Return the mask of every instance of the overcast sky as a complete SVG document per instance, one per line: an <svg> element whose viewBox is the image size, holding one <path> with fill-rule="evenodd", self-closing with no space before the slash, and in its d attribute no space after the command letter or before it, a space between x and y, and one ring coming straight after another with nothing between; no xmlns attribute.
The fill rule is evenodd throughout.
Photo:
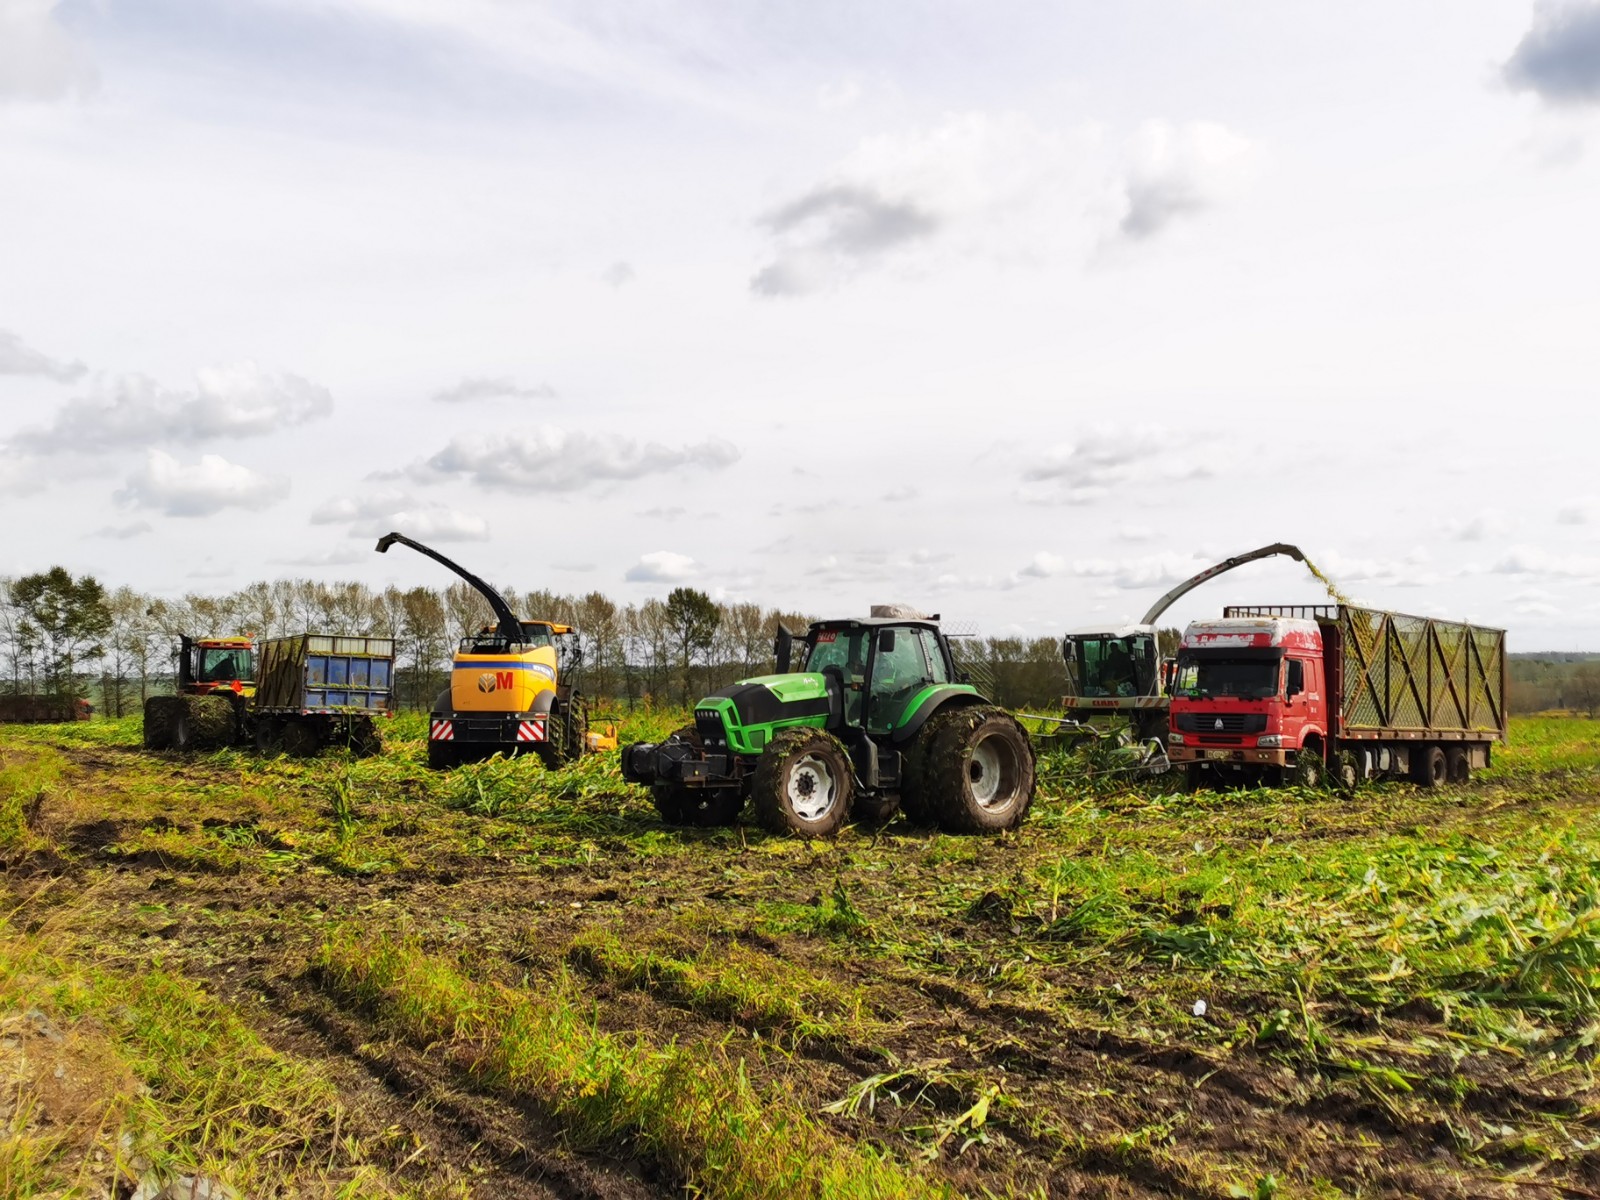
<svg viewBox="0 0 1600 1200"><path fill-rule="evenodd" d="M1600 3L984 2L503 3L473 0L0 0L0 575L63 565L160 593L221 590L279 574L442 585L442 571L416 555L371 553L376 534L399 528L505 583L642 600L684 582L724 597L837 614L900 600L1000 633L1040 634L1140 614L1164 589L1209 562L1272 540L1299 543L1356 597L1377 605L1509 626L1513 648L1600 649ZM1232 602L1314 600L1316 584L1291 564L1248 567L1173 610L1183 620Z"/></svg>

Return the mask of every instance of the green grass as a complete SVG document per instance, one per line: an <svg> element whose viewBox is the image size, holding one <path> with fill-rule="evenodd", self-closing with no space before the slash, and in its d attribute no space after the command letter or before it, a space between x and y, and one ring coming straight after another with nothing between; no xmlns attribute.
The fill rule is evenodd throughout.
<svg viewBox="0 0 1600 1200"><path fill-rule="evenodd" d="M719 1055L713 1046L660 1046L603 1033L586 1017L567 986L543 987L536 993L471 980L450 962L428 956L414 940L374 938L348 927L334 932L316 961L330 988L346 999L365 1006L421 1044L451 1041L465 1070L492 1087L538 1099L579 1145L627 1145L655 1160L690 1189L732 1199L776 1196L850 1198L948 1195L947 1189L888 1160L866 1145L838 1141L820 1123L781 1094L760 1094L748 1078L744 1062Z"/></svg>
<svg viewBox="0 0 1600 1200"><path fill-rule="evenodd" d="M37 841L30 833L29 816L60 783L66 764L65 758L47 747L35 751L0 755L0 861L31 849Z"/></svg>
<svg viewBox="0 0 1600 1200"><path fill-rule="evenodd" d="M0 1013L25 1014L24 1025L46 1031L28 1045L28 1057L39 1066L36 1077L18 1085L10 1127L0 1127L0 1196L88 1197L104 1194L110 1177L205 1175L249 1194L393 1195L376 1169L362 1162L360 1147L336 1137L343 1116L336 1090L318 1068L269 1049L231 1007L210 995L203 985L153 964L135 972L113 972L44 951L38 938L20 935L9 923L0 922ZM72 1085L66 1100L52 1100L48 1122L36 1121L42 1089L58 1078Z"/></svg>

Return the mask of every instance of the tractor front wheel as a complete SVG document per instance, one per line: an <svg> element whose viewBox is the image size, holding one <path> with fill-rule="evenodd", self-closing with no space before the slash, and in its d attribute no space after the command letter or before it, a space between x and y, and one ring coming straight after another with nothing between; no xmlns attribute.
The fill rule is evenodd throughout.
<svg viewBox="0 0 1600 1200"><path fill-rule="evenodd" d="M1020 825L1032 801L1035 785L1035 761L1026 733L1011 715L996 706L978 705L935 716L921 734L927 741L921 784L929 807L943 829L952 832L999 832Z"/></svg>
<svg viewBox="0 0 1600 1200"><path fill-rule="evenodd" d="M843 825L851 810L853 778L848 757L838 740L821 730L807 728L780 731L767 746L757 763L752 790L756 815L763 826L774 833L793 833L806 838L832 836Z"/></svg>

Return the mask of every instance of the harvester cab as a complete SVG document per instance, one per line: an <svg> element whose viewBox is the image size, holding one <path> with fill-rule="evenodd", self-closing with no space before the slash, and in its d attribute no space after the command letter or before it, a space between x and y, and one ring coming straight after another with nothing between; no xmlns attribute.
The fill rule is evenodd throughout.
<svg viewBox="0 0 1600 1200"><path fill-rule="evenodd" d="M1012 717L959 679L937 617L878 616L818 621L801 638L780 626L774 652L778 673L737 682L698 701L692 723L659 743L633 743L622 750L623 778L650 787L658 811L670 824L732 824L749 800L764 827L809 837L833 835L853 812L857 820L881 824L902 808L912 820L937 823L953 831L983 832L1011 828L1023 820L1034 791L1034 757L1026 734Z"/></svg>
<svg viewBox="0 0 1600 1200"><path fill-rule="evenodd" d="M615 730L590 731L587 702L579 689L582 659L579 633L570 626L542 620L519 620L501 595L486 582L430 548L397 532L378 540L378 553L399 542L437 561L462 578L485 598L497 621L462 639L453 658L450 686L436 697L430 714L428 759L431 766L446 767L498 753L536 752L552 768L593 750L616 748Z"/></svg>
<svg viewBox="0 0 1600 1200"><path fill-rule="evenodd" d="M1157 621L1176 601L1196 587L1225 572L1262 558L1283 555L1305 562L1304 554L1295 546L1278 542L1228 559L1194 575L1163 595L1146 613L1139 624L1082 629L1066 634L1061 647L1067 670L1068 690L1064 703L1069 726L1106 715L1125 717L1134 740L1163 746L1167 734L1171 665L1160 653Z"/></svg>

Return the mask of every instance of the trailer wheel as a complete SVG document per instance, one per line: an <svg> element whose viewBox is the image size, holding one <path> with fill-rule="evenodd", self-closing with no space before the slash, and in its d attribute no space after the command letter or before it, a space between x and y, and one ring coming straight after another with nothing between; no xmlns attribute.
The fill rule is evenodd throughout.
<svg viewBox="0 0 1600 1200"><path fill-rule="evenodd" d="M1444 750L1435 744L1414 749L1411 758L1413 781L1423 788L1434 788L1448 781L1448 766Z"/></svg>
<svg viewBox="0 0 1600 1200"><path fill-rule="evenodd" d="M764 827L775 833L791 832L804 837L833 836L843 824L851 809L853 778L849 760L841 744L832 736L817 728L785 729L776 735L759 758L752 786L756 815Z"/></svg>
<svg viewBox="0 0 1600 1200"><path fill-rule="evenodd" d="M350 750L356 757L371 757L380 753L383 745L381 734L372 718L364 717L356 720L350 732Z"/></svg>
<svg viewBox="0 0 1600 1200"><path fill-rule="evenodd" d="M263 755L276 755L283 752L281 723L276 718L264 717L257 721L254 733L254 742L256 750Z"/></svg>
<svg viewBox="0 0 1600 1200"><path fill-rule="evenodd" d="M284 751L294 757L311 757L318 753L323 742L320 731L308 723L300 721L289 721L284 724L281 737Z"/></svg>
<svg viewBox="0 0 1600 1200"><path fill-rule="evenodd" d="M928 740L923 779L929 804L943 829L952 832L996 832L1016 827L1026 815L1035 789L1035 761L1026 733L1010 714L995 706L978 704L935 717L921 735Z"/></svg>
<svg viewBox="0 0 1600 1200"><path fill-rule="evenodd" d="M1467 752L1463 747L1453 746L1446 753L1446 774L1450 783L1464 783L1468 781L1470 774L1470 764Z"/></svg>
<svg viewBox="0 0 1600 1200"><path fill-rule="evenodd" d="M174 708L180 707L180 697L159 696L147 698L143 712L143 746L149 750L169 749Z"/></svg>

